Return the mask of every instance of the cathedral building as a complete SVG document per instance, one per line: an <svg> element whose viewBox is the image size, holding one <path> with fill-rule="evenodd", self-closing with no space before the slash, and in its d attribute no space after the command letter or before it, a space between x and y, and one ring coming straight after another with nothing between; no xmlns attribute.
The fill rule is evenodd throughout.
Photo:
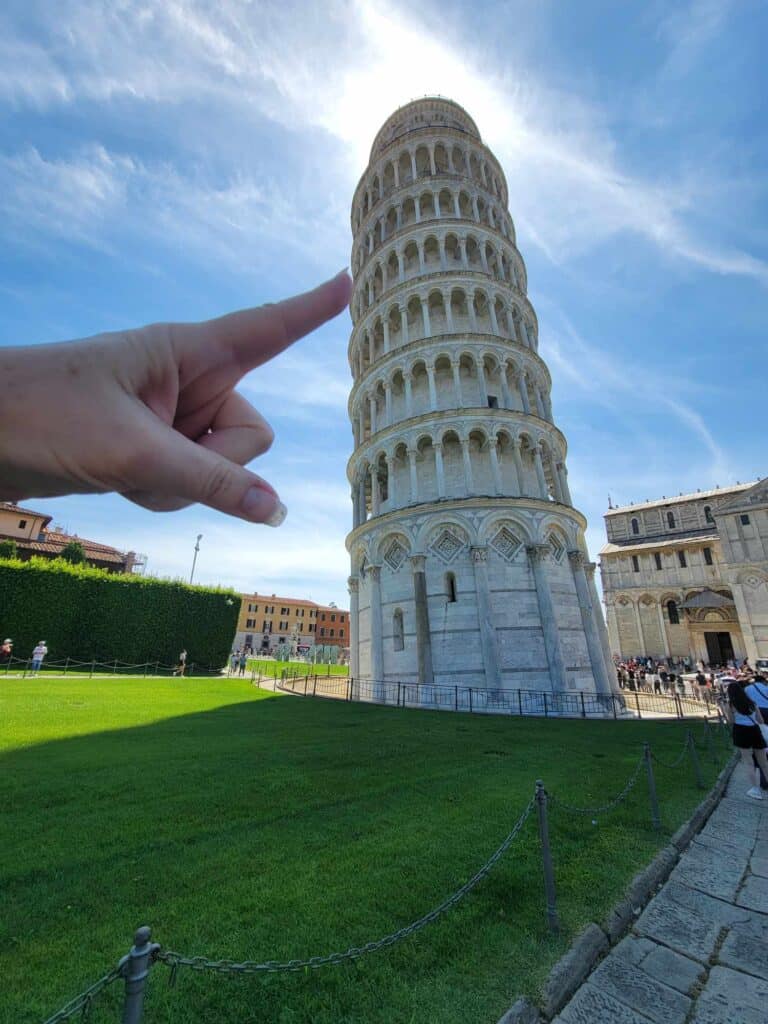
<svg viewBox="0 0 768 1024"><path fill-rule="evenodd" d="M566 469L566 439L555 423L550 397L551 376L539 352L538 321L527 293L527 272L517 245L503 170L464 108L443 98L422 98L395 111L379 130L352 202L352 330L348 352L353 384L348 404L355 447L348 464L354 520L348 538L352 675L360 679L516 689L611 692L615 674L584 536L586 520L572 505Z"/></svg>
<svg viewBox="0 0 768 1024"><path fill-rule="evenodd" d="M759 659L768 659L768 478L756 482L610 509L605 517L608 542L600 552L602 581L612 651L623 659L644 655L660 659L687 659L715 666L748 658L753 667Z"/></svg>

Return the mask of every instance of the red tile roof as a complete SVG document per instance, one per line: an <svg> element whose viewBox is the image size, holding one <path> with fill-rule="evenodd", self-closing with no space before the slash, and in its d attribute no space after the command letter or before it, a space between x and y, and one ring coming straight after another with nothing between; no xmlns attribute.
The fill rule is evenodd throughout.
<svg viewBox="0 0 768 1024"><path fill-rule="evenodd" d="M38 518L43 518L46 524L51 521L52 516L26 508L17 505L11 502L0 502L0 511L6 511L23 516L28 516Z"/></svg>

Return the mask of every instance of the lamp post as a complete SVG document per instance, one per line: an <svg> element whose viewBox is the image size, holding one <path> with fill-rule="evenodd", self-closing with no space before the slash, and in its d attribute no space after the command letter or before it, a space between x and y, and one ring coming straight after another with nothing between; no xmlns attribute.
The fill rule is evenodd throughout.
<svg viewBox="0 0 768 1024"><path fill-rule="evenodd" d="M190 575L190 584L192 584L193 579L194 575L197 557L200 547L200 541L203 535L202 534L198 534L196 539L196 543L194 548L194 552L191 572Z"/></svg>

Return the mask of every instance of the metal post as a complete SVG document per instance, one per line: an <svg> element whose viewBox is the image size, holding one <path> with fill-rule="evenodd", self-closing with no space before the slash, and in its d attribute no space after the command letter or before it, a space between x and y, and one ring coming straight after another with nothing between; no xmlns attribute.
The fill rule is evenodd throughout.
<svg viewBox="0 0 768 1024"><path fill-rule="evenodd" d="M159 675L159 661L156 661L155 664L155 675Z"/></svg>
<svg viewBox="0 0 768 1024"><path fill-rule="evenodd" d="M580 692L581 705L581 709L582 717L586 718L585 700L583 691Z"/></svg>
<svg viewBox="0 0 768 1024"><path fill-rule="evenodd" d="M545 717L548 717L548 710L547 695L545 690L543 693L544 711Z"/></svg>
<svg viewBox="0 0 768 1024"><path fill-rule="evenodd" d="M635 698L636 708L639 721L642 717L639 702L639 696L637 692L635 692Z"/></svg>
<svg viewBox="0 0 768 1024"><path fill-rule="evenodd" d="M65 662L64 675L66 676L68 668L69 660L70 660L68 655Z"/></svg>
<svg viewBox="0 0 768 1024"><path fill-rule="evenodd" d="M674 697L677 715L677 717L681 719L684 717L682 705L679 694L675 694Z"/></svg>
<svg viewBox="0 0 768 1024"><path fill-rule="evenodd" d="M691 760L693 764L695 779L696 777L697 788L704 789L704 784L702 776L700 763L692 732L688 729L687 734L687 742L689 749Z"/></svg>
<svg viewBox="0 0 768 1024"><path fill-rule="evenodd" d="M352 694L351 677L348 681L347 688L347 701L351 702L352 698Z"/></svg>
<svg viewBox="0 0 768 1024"><path fill-rule="evenodd" d="M617 710L616 706L617 702L615 695L612 695L611 697L613 713L614 721L618 718Z"/></svg>
<svg viewBox="0 0 768 1024"><path fill-rule="evenodd" d="M122 1024L141 1024L145 987L154 956L160 948L160 944L150 942L151 930L148 926L143 926L136 930L133 947L120 962L125 980L125 993L122 1017Z"/></svg>
<svg viewBox="0 0 768 1024"><path fill-rule="evenodd" d="M313 680L313 692L312 690L313 697L316 696L317 679L316 675Z"/></svg>
<svg viewBox="0 0 768 1024"><path fill-rule="evenodd" d="M556 906L556 891L549 839L547 805L547 796L543 781L536 780L536 797L543 868L547 919L550 930L554 932L559 932L559 921Z"/></svg>
<svg viewBox="0 0 768 1024"><path fill-rule="evenodd" d="M304 694L306 697L307 693L308 683L308 679L305 675L304 686Z"/></svg>
<svg viewBox="0 0 768 1024"><path fill-rule="evenodd" d="M398 708L400 706L401 696L401 683L399 680L397 683L397 704Z"/></svg>
<svg viewBox="0 0 768 1024"><path fill-rule="evenodd" d="M650 745L646 742L644 745L644 756L646 763L648 782L649 797L651 809L652 823L655 830L660 830L661 826L661 822L655 783Z"/></svg>
<svg viewBox="0 0 768 1024"><path fill-rule="evenodd" d="M457 685L454 687L455 691L455 711L458 711L459 705L458 691L458 687Z"/></svg>
<svg viewBox="0 0 768 1024"><path fill-rule="evenodd" d="M469 708L471 714L473 711L473 704L472 687L469 687Z"/></svg>
<svg viewBox="0 0 768 1024"><path fill-rule="evenodd" d="M91 667L89 675L89 678L92 678L95 668L95 663L96 665L95 659L92 659Z"/></svg>

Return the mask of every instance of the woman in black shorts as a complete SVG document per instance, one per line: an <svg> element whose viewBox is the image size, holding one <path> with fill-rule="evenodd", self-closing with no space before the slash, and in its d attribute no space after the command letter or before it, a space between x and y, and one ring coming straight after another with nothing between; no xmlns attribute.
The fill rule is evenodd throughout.
<svg viewBox="0 0 768 1024"><path fill-rule="evenodd" d="M746 695L740 683L734 681L728 684L727 692L732 728L733 743L741 752L742 760L748 764L755 783L746 794L753 799L762 800L759 773L752 764L752 754L764 773L768 774L768 761L766 757L766 742L759 727L762 722L762 717L757 707Z"/></svg>

